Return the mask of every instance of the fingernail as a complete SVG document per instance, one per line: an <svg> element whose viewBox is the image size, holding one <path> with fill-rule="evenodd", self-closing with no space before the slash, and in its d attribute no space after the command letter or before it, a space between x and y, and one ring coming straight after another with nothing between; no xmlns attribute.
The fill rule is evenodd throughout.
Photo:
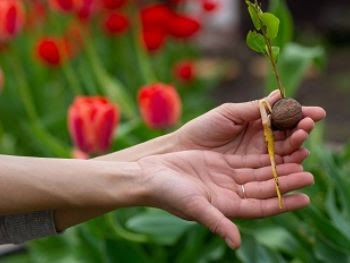
<svg viewBox="0 0 350 263"><path fill-rule="evenodd" d="M229 238L225 238L225 241L228 246L232 249L235 249L236 248L233 241Z"/></svg>
<svg viewBox="0 0 350 263"><path fill-rule="evenodd" d="M308 156L310 155L310 151L307 149L305 149L307 157Z"/></svg>

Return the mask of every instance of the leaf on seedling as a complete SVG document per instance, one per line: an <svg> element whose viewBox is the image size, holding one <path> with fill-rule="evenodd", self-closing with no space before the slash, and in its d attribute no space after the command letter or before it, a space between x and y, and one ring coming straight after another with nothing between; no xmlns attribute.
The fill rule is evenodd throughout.
<svg viewBox="0 0 350 263"><path fill-rule="evenodd" d="M272 46L272 55L273 59L275 62L276 63L277 63L280 51L280 48L276 46Z"/></svg>
<svg viewBox="0 0 350 263"><path fill-rule="evenodd" d="M266 12L262 14L261 13L260 18L263 24L266 28L266 33L267 37L271 39L271 40L277 37L279 29L279 24L280 22L278 18L274 15L270 13Z"/></svg>
<svg viewBox="0 0 350 263"><path fill-rule="evenodd" d="M265 41L263 35L255 31L249 31L249 32L246 39L247 45L253 50L259 53L265 53Z"/></svg>
<svg viewBox="0 0 350 263"><path fill-rule="evenodd" d="M261 23L259 18L258 13L256 9L252 3L248 2L247 1L248 7L248 11L250 15L250 16L255 28L258 30L262 29L261 28Z"/></svg>

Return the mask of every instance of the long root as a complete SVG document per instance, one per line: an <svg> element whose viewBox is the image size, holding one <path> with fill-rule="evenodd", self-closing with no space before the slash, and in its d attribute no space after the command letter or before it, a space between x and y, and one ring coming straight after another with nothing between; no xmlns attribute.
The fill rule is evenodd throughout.
<svg viewBox="0 0 350 263"><path fill-rule="evenodd" d="M270 104L265 100L260 100L259 102L259 106L261 115L264 134L264 136L267 146L269 156L272 169L272 172L275 184L275 187L278 199L278 204L280 209L284 208L282 197L279 186L279 180L276 167L275 154L275 148L273 132L272 133L270 114L272 110Z"/></svg>

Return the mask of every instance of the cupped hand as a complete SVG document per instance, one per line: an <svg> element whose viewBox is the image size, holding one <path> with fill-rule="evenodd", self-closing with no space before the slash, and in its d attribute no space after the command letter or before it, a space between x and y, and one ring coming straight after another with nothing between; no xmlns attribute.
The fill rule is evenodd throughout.
<svg viewBox="0 0 350 263"><path fill-rule="evenodd" d="M142 158L138 162L143 172L143 183L148 190L145 205L161 208L185 219L198 221L223 238L231 248L235 248L240 246L240 236L238 228L230 219L243 218L257 218L271 216L305 207L309 204L309 198L302 194L294 194L283 197L284 209L279 209L268 155L264 154L236 155L205 151L186 151L153 156ZM283 163L282 158L277 158L277 168L280 178L280 187L283 194L309 185L313 183L313 177L309 172L304 172L302 166L296 163Z"/></svg>
<svg viewBox="0 0 350 263"><path fill-rule="evenodd" d="M241 154L261 154L267 152L266 146L263 135L263 129L261 121L258 100L244 103L226 103L191 121L174 133L176 138L179 150L187 150L200 149L214 151L222 153ZM322 108L318 107L302 107L303 118L294 130L285 132L278 131L274 133L275 141L276 154L282 157L285 162L295 162L300 163L308 156L308 151L301 148L303 142L307 139L309 134L315 126L315 122L322 120L326 114ZM281 98L278 89L269 95L267 99L271 105Z"/></svg>

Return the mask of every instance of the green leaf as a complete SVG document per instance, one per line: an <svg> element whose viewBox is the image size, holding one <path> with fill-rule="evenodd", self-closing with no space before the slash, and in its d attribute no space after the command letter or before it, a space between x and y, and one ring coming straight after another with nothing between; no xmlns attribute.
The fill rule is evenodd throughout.
<svg viewBox="0 0 350 263"><path fill-rule="evenodd" d="M252 3L248 2L247 1L248 7L248 11L250 15L250 16L255 28L258 30L262 29L261 28L261 23L259 19L258 13L255 7Z"/></svg>
<svg viewBox="0 0 350 263"><path fill-rule="evenodd" d="M268 38L272 40L277 37L279 29L279 24L280 22L278 18L274 15L266 12L262 14L261 13L260 18L263 24L266 28L266 34Z"/></svg>
<svg viewBox="0 0 350 263"><path fill-rule="evenodd" d="M252 237L249 235L245 235L241 238L245 241L242 242L241 248L237 251L237 255L239 259L243 262L250 263L264 263L268 262L271 263L276 263L285 262L281 256L277 253L275 253L271 250L260 244Z"/></svg>
<svg viewBox="0 0 350 263"><path fill-rule="evenodd" d="M247 45L253 50L259 53L265 53L265 41L263 35L260 34L255 31L249 31L249 32L246 39Z"/></svg>
<svg viewBox="0 0 350 263"><path fill-rule="evenodd" d="M127 221L126 226L133 231L149 235L151 239L157 243L165 245L170 245L174 244L187 229L195 224L194 222L190 222L171 215L165 212L158 210L154 209L138 215L133 217Z"/></svg>
<svg viewBox="0 0 350 263"><path fill-rule="evenodd" d="M148 259L147 255L140 245L137 245L134 243L123 240L115 240L107 239L105 242L105 246L106 252L108 259L108 263L117 263L132 262L143 263L152 262ZM100 261L95 261L98 262L102 262Z"/></svg>

